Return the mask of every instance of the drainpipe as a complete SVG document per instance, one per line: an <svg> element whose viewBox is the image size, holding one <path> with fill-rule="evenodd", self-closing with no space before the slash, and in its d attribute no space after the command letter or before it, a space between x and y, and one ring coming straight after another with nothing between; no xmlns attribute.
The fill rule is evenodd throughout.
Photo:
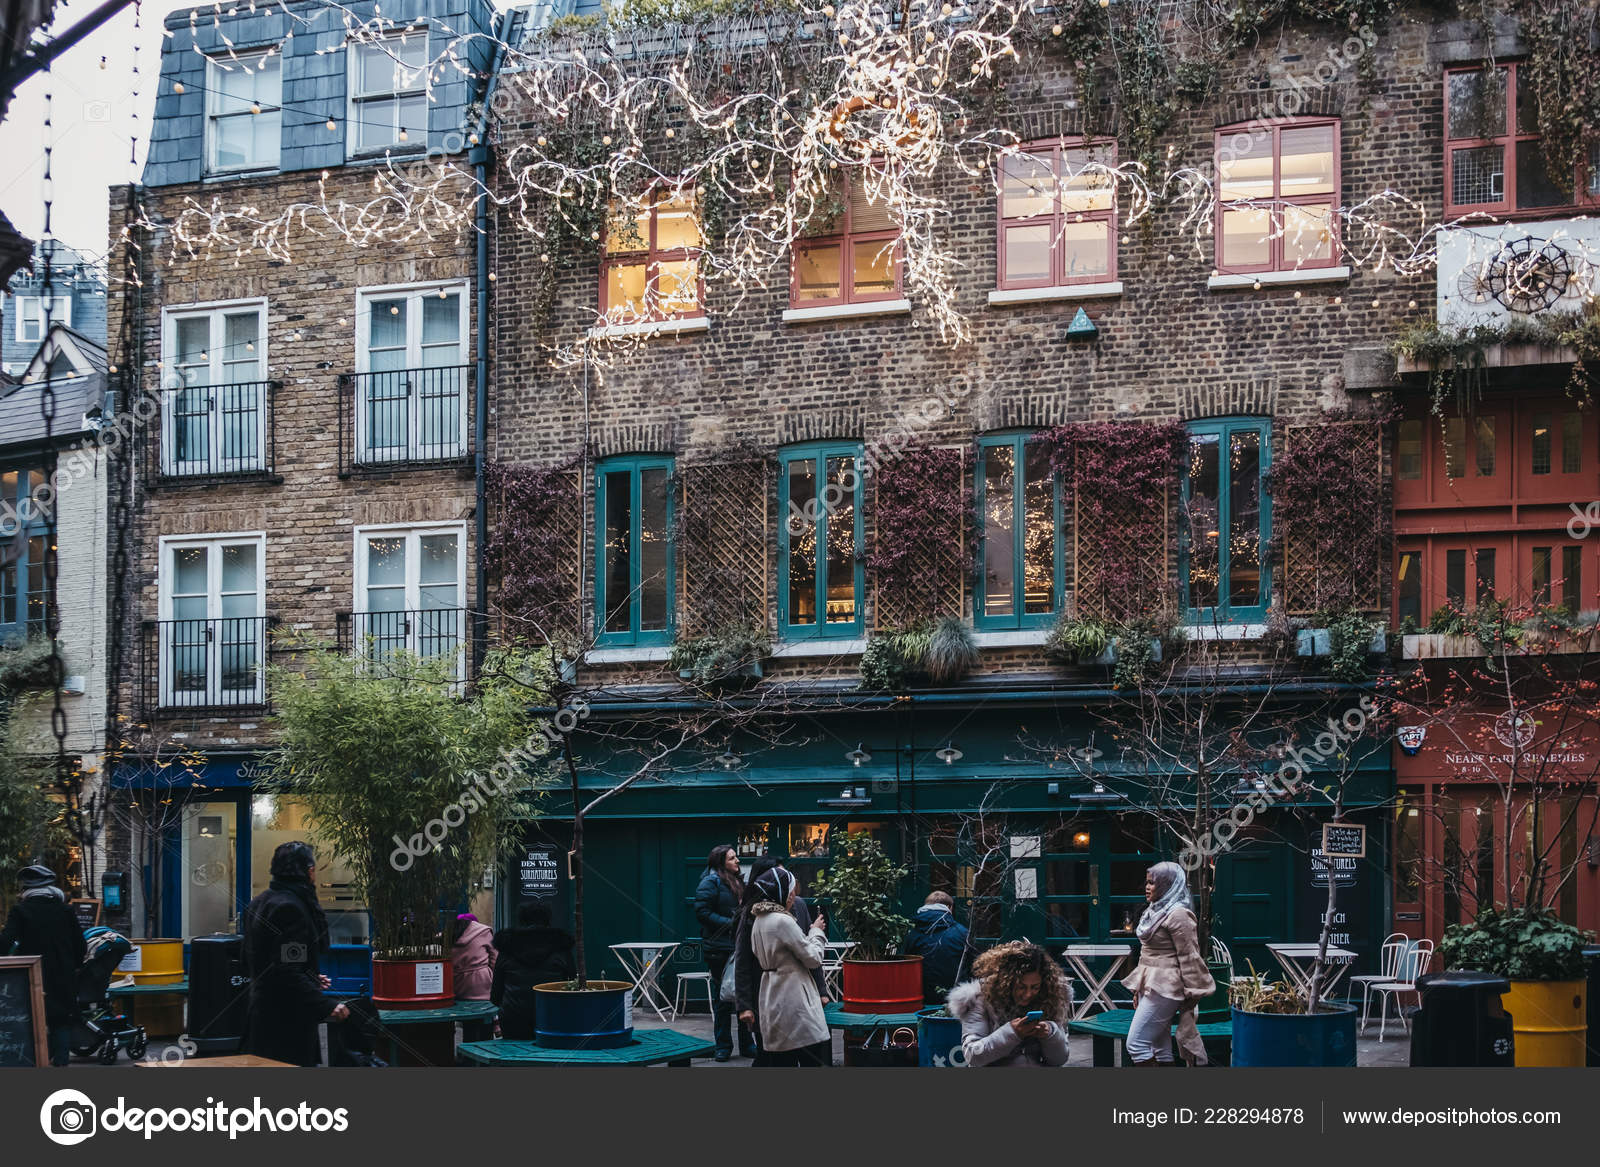
<svg viewBox="0 0 1600 1167"><path fill-rule="evenodd" d="M509 14L501 14L496 21L497 43L486 80L480 90L481 112L477 127L477 144L471 147L469 156L477 185L475 220L476 239L475 270L477 323L474 452L476 580L473 622L473 670L481 667L486 653L488 634L488 588L486 562L488 531L486 474L488 393L491 317L490 313L488 211L487 187L489 152L487 141L491 102L505 48L502 36L509 22Z"/></svg>

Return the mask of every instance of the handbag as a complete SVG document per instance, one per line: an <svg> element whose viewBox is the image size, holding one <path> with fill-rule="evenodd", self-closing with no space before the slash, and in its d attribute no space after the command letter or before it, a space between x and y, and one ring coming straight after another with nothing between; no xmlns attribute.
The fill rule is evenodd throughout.
<svg viewBox="0 0 1600 1167"><path fill-rule="evenodd" d="M736 1002L736 959L731 955L727 961L723 972L719 989L719 997L722 1002L732 1004Z"/></svg>

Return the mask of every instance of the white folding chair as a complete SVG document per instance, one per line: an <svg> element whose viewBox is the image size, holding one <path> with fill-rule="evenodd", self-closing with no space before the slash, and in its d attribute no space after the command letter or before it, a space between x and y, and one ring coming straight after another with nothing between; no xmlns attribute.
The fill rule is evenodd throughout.
<svg viewBox="0 0 1600 1167"><path fill-rule="evenodd" d="M1228 945L1219 938L1213 936L1211 940L1212 954L1212 962L1227 964L1231 970L1233 966L1233 959Z"/></svg>
<svg viewBox="0 0 1600 1167"><path fill-rule="evenodd" d="M1381 994L1379 1042L1384 1041L1388 1000L1391 995L1398 996L1405 993L1418 994L1416 979L1429 970L1434 950L1434 941L1427 939L1415 941L1402 956L1398 964L1395 979L1387 982L1374 982L1370 987L1372 992ZM1397 1000L1397 1009L1406 1031L1410 1032L1409 1019L1405 1016L1401 1003Z"/></svg>
<svg viewBox="0 0 1600 1167"><path fill-rule="evenodd" d="M715 1013L715 998L710 971L701 970L677 974L673 1012L675 1016L680 1013L686 1013L690 997L697 983L704 985L708 1004L708 1012Z"/></svg>
<svg viewBox="0 0 1600 1167"><path fill-rule="evenodd" d="M1352 975L1349 979L1352 986L1359 985L1362 992L1362 1008L1360 1031L1364 1033L1370 1018L1370 986L1375 983L1392 981L1396 979L1399 961L1403 953L1409 949L1411 941L1404 934L1392 933L1384 940L1380 956L1380 969L1378 973Z"/></svg>

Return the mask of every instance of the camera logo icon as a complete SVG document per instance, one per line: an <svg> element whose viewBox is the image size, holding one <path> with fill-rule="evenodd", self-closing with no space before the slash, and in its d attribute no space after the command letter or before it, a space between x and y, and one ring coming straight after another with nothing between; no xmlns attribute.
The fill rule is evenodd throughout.
<svg viewBox="0 0 1600 1167"><path fill-rule="evenodd" d="M74 1089L61 1089L50 1094L41 1105L40 1121L44 1134L56 1144L67 1146L79 1144L95 1134L97 1127L97 1107L84 1093Z"/></svg>
<svg viewBox="0 0 1600 1167"><path fill-rule="evenodd" d="M83 109L83 120L87 122L102 123L111 121L112 114L110 102L103 100L93 100L85 103Z"/></svg>
<svg viewBox="0 0 1600 1167"><path fill-rule="evenodd" d="M298 941L287 941L280 946L280 959L285 963L305 963L308 958L307 946L303 943Z"/></svg>

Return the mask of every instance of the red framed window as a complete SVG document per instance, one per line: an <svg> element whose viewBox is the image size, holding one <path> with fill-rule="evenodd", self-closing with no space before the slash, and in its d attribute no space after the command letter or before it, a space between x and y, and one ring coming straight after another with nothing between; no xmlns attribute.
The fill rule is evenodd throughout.
<svg viewBox="0 0 1600 1167"><path fill-rule="evenodd" d="M1303 119L1268 127L1252 125L1216 132L1218 192L1215 226L1218 269L1225 273L1288 271L1338 266L1340 255L1336 210L1340 189L1340 123L1335 119Z"/></svg>
<svg viewBox="0 0 1600 1167"><path fill-rule="evenodd" d="M1116 279L1116 217L1113 181L1093 165L1115 166L1115 144L1072 139L1031 144L1004 158L998 207L997 282L1001 290L1103 282Z"/></svg>
<svg viewBox="0 0 1600 1167"><path fill-rule="evenodd" d="M840 174L831 202L832 212L825 220L813 222L806 235L795 244L791 283L791 308L806 308L896 299L901 296L902 274L898 245L899 232L885 203L873 200L861 179Z"/></svg>
<svg viewBox="0 0 1600 1167"><path fill-rule="evenodd" d="M1570 195L1550 175L1537 126L1537 109L1532 88L1519 88L1519 65L1513 61L1486 70L1479 65L1445 72L1445 215L1474 211L1512 214L1600 203L1600 146L1592 147L1589 159L1579 167Z"/></svg>
<svg viewBox="0 0 1600 1167"><path fill-rule="evenodd" d="M694 191L659 191L647 207L630 216L614 203L606 232L601 275L601 311L609 323L618 324L703 316L704 310L703 289L698 270L701 235Z"/></svg>

